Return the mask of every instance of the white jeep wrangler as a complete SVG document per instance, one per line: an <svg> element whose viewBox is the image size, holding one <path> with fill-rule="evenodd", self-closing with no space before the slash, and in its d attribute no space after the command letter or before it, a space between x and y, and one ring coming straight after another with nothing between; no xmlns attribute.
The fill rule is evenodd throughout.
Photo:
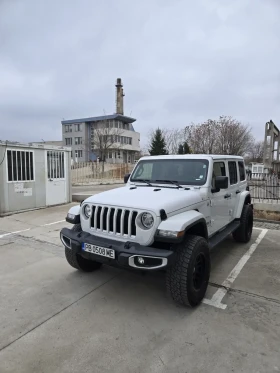
<svg viewBox="0 0 280 373"><path fill-rule="evenodd" d="M210 250L231 234L237 242L247 243L251 238L253 226L253 207L247 183L243 157L216 155L174 155L170 156L151 156L141 158L130 175L125 176L125 186L89 197L79 205L71 208L65 220L73 225L72 229L63 228L60 234L65 250L66 259L72 267L84 271L94 271L104 264L138 270L165 270L167 290L175 302L194 307L202 301L208 285L210 270Z"/></svg>

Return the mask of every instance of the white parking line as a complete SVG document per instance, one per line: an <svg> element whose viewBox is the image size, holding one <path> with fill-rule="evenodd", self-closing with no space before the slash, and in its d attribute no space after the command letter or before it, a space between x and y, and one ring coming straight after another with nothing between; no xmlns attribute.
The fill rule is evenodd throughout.
<svg viewBox="0 0 280 373"><path fill-rule="evenodd" d="M42 226L49 226L57 224L64 222L65 222L65 218L64 220L54 222L41 225Z"/></svg>
<svg viewBox="0 0 280 373"><path fill-rule="evenodd" d="M30 229L35 229L39 227L49 226L57 224L64 222L65 222L65 218L64 220L62 220L50 223L45 224L22 230L11 232L0 235L0 239L4 238L8 236L18 234L24 232L32 230Z"/></svg>
<svg viewBox="0 0 280 373"><path fill-rule="evenodd" d="M218 289L209 301L209 299L203 299L203 303L216 307L217 308L224 309L228 306L226 304L220 303L228 291L230 287L240 273L242 269L250 258L258 246L265 236L269 229L261 229L261 231L255 242L251 245L247 252L243 255L239 261L230 273L226 280L221 284L222 288Z"/></svg>
<svg viewBox="0 0 280 373"><path fill-rule="evenodd" d="M24 232L28 231L32 228L30 228L23 230L19 231L11 232L0 235L0 239L5 237L8 236L15 234L21 233Z"/></svg>

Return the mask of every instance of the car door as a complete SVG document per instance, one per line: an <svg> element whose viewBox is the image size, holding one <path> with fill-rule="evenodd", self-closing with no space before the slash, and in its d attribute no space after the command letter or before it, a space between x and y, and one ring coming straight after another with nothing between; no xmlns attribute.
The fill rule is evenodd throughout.
<svg viewBox="0 0 280 373"><path fill-rule="evenodd" d="M210 205L211 205L211 228L210 230L212 234L218 231L224 227L228 223L229 219L229 189L222 189L218 191L214 191L215 185L215 178L218 176L227 176L227 167L226 162L222 161L214 161L213 166L212 185Z"/></svg>
<svg viewBox="0 0 280 373"><path fill-rule="evenodd" d="M230 160L228 161L229 181L229 186L228 191L230 196L228 199L229 209L229 213L228 217L230 221L234 220L235 216L235 212L237 208L238 204L237 203L238 195L241 191L239 189L238 171L237 170L238 166L236 160Z"/></svg>

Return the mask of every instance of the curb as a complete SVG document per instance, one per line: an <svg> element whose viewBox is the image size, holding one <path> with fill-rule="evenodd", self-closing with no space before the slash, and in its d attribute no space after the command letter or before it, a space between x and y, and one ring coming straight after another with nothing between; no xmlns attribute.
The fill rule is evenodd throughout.
<svg viewBox="0 0 280 373"><path fill-rule="evenodd" d="M77 194L72 194L72 202L81 202L86 199L94 195L96 193L85 194L81 194L75 193Z"/></svg>
<svg viewBox="0 0 280 373"><path fill-rule="evenodd" d="M262 219L254 218L255 223L256 222L267 223L280 225L280 221L270 220Z"/></svg>
<svg viewBox="0 0 280 373"><path fill-rule="evenodd" d="M124 185L124 184L121 180L117 182L105 182L107 181L102 182L102 181L94 183L73 183L72 186L74 187L91 186L108 185Z"/></svg>

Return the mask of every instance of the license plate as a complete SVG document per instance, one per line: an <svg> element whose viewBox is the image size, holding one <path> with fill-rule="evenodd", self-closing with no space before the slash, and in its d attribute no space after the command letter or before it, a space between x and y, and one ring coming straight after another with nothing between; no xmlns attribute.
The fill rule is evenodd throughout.
<svg viewBox="0 0 280 373"><path fill-rule="evenodd" d="M86 251L87 252L102 256L107 257L113 259L115 259L115 252L113 249L105 248L98 246L86 243L83 243L82 246L82 250Z"/></svg>

